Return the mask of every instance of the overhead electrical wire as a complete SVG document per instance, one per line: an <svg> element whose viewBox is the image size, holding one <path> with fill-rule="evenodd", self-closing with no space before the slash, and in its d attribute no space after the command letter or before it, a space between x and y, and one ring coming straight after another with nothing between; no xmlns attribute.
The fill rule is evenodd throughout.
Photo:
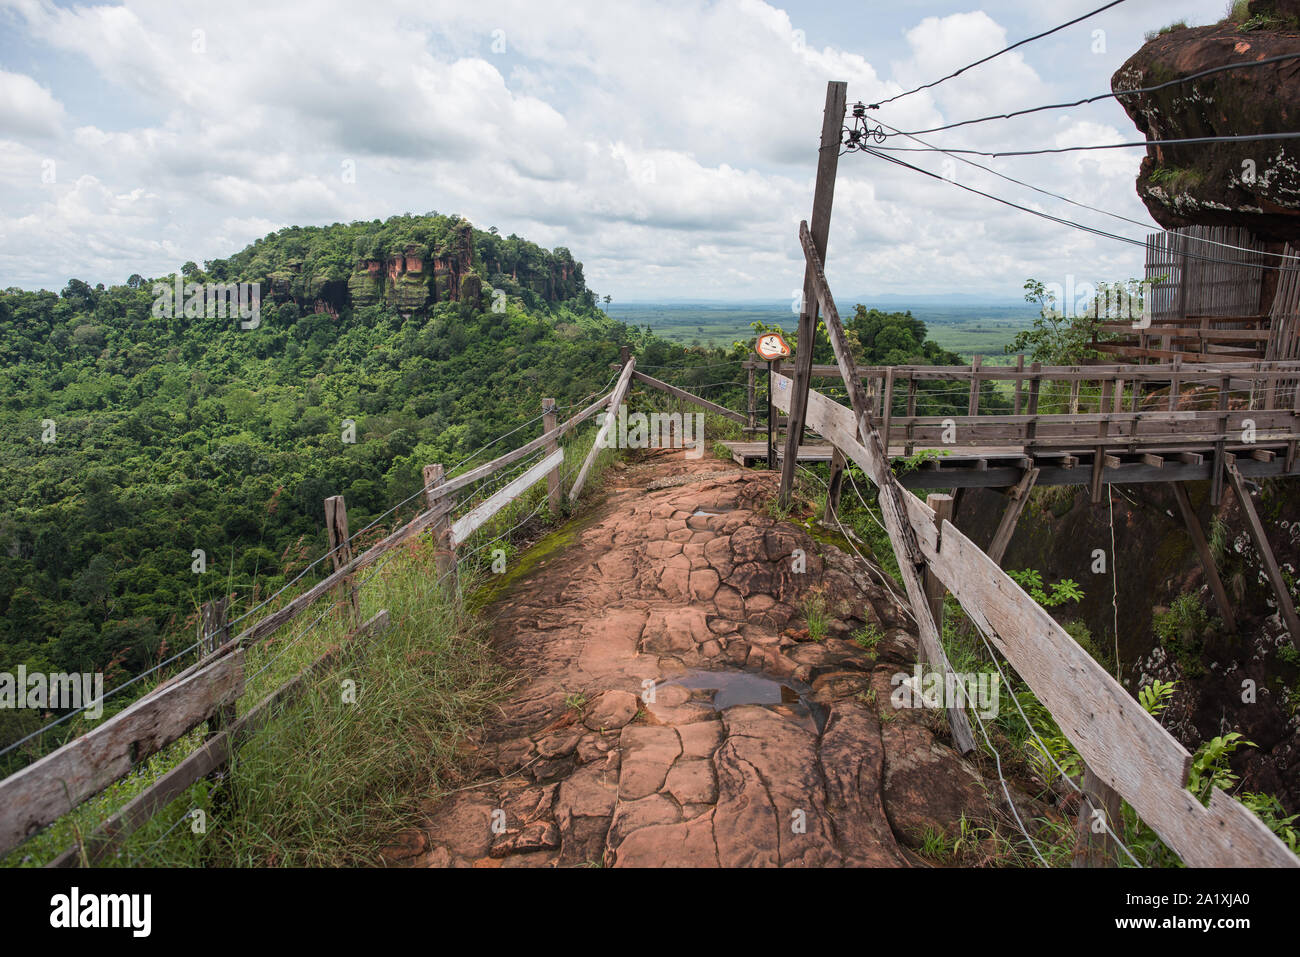
<svg viewBox="0 0 1300 957"><path fill-rule="evenodd" d="M1026 38L996 52L966 65L944 77L890 97L871 105L875 108L940 84L959 75L972 68L992 60L1021 46L1050 35L1118 5L1126 0L1111 0L1113 1L1073 19L1043 32Z"/></svg>
<svg viewBox="0 0 1300 957"><path fill-rule="evenodd" d="M899 131L883 121L876 120L881 125L899 135L903 136L968 165L987 172L1004 180L1047 196L1061 200L1075 206L1117 219L1149 230L1153 228L1151 224L1147 223L1085 203L1080 202L1061 194L1036 186L964 157L950 152L946 149L920 139L915 134ZM1285 259L1287 254L1262 250L1253 250L1247 247L1196 236L1185 236L1186 239L1224 248L1276 257Z"/></svg>
<svg viewBox="0 0 1300 957"><path fill-rule="evenodd" d="M865 148L863 151L879 158L964 190L987 198L1020 211L1105 238L1144 248L1147 247L1145 241L1099 229L1025 206L984 191L948 179L936 173L881 152L874 148ZM1285 266L1227 260L1189 252L1185 255L1189 259L1260 269L1273 269L1291 268Z"/></svg>
<svg viewBox="0 0 1300 957"><path fill-rule="evenodd" d="M1042 111L1071 108L1086 105L1106 99L1156 92L1165 88L1193 81L1205 76L1230 70L1255 67L1292 59L1300 59L1300 53L1288 53L1261 59L1229 63L1210 68L1179 78L1151 86L1104 93L1067 103L1049 104L1006 113L964 120L931 128L906 132L894 131L902 136L933 133L996 120L1009 119Z"/></svg>
<svg viewBox="0 0 1300 957"><path fill-rule="evenodd" d="M978 155L992 158L1054 154L1073 152L1157 146L1235 142L1246 142L1300 139L1300 130L1275 133L1201 137L1156 140L1147 140L1113 144L1100 144L1013 151L984 151L954 147L945 147L940 151L952 154ZM935 152L937 147L901 147L877 146L872 149L900 152Z"/></svg>

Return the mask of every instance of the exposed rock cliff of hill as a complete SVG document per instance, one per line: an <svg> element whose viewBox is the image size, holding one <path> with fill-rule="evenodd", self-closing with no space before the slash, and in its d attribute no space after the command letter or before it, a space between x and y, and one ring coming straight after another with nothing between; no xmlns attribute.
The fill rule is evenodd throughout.
<svg viewBox="0 0 1300 957"><path fill-rule="evenodd" d="M1196 224L1244 226L1266 241L1300 240L1300 141L1275 140L1148 147L1137 180L1137 191L1154 219L1167 229ZM1176 83L1155 91L1118 97L1144 138L1158 140L1284 132L1300 129L1300 62L1300 58L1239 69L1223 70L1186 83ZM1220 66L1263 60L1285 54L1300 54L1300 0L1252 0L1219 24L1188 29L1175 24L1150 40L1112 76L1112 90L1118 93L1154 86Z"/></svg>

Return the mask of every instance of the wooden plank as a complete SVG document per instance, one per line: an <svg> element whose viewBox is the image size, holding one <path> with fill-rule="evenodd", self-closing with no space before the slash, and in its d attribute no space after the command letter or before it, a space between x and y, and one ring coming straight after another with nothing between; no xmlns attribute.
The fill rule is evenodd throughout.
<svg viewBox="0 0 1300 957"><path fill-rule="evenodd" d="M321 671L337 654L337 647L328 652L297 676L268 695L245 715L220 734L208 739L193 752L111 815L86 839L84 857L80 846L71 847L49 863L47 867L71 867L84 863L95 864L103 860L131 834L195 783L226 763L246 736L259 728L269 715L270 706L277 702L286 703L296 697L305 685L305 679ZM389 623L388 610L382 610L361 625L351 638L385 631Z"/></svg>
<svg viewBox="0 0 1300 957"><path fill-rule="evenodd" d="M557 449L544 458L451 525L451 542L454 547L458 547L466 541L470 535L508 504L557 467L563 462L564 454L563 449Z"/></svg>
<svg viewBox="0 0 1300 957"><path fill-rule="evenodd" d="M811 265L806 262L803 286L803 300L798 323L797 351L794 360L794 400L790 407L790 426L787 433L778 502L783 508L788 506L793 489L799 447L804 441L807 395L809 388L817 328L818 302ZM825 261L846 103L847 82L831 81L827 85L814 192L810 236L819 264ZM851 357L848 369L853 369Z"/></svg>
<svg viewBox="0 0 1300 957"><path fill-rule="evenodd" d="M1235 616L1211 553L1200 523L1190 502L1185 483L1176 481L1173 485L1173 492L1190 539L1200 560L1206 581L1210 588L1226 630L1231 633L1236 631Z"/></svg>
<svg viewBox="0 0 1300 957"><path fill-rule="evenodd" d="M1216 790L1207 810L1184 788L1192 755L1150 715L1022 589L949 521L935 529L932 510L910 493L903 492L903 505L925 562L986 632L1054 717L1081 756L1102 782L1118 791L1189 866L1300 866L1300 861L1244 807ZM868 468L871 456L855 435L854 413L813 391L809 403L809 424L844 448L848 457Z"/></svg>
<svg viewBox="0 0 1300 957"><path fill-rule="evenodd" d="M1000 565L1014 532L1020 516L1028 502L1029 497L1040 472L1037 468L1028 468L1020 482L1009 491L1008 501L987 552L990 558L996 563Z"/></svg>
<svg viewBox="0 0 1300 957"><path fill-rule="evenodd" d="M4 853L113 783L143 761L212 716L221 707L235 701L243 691L245 675L242 651L224 657L179 682L139 700L119 714L0 782L0 853Z"/></svg>
<svg viewBox="0 0 1300 957"><path fill-rule="evenodd" d="M590 450L582 465L569 494L569 501L576 501L585 483L588 474L614 422L619 407L623 402L628 390L635 367L635 358L631 357L624 366L623 371L608 398L607 413Z"/></svg>
<svg viewBox="0 0 1300 957"><path fill-rule="evenodd" d="M634 371L633 378L645 384L668 393L680 399L691 402L709 411L744 425L747 420L745 416L672 385L639 372Z"/></svg>
<svg viewBox="0 0 1300 957"><path fill-rule="evenodd" d="M932 567L968 613L987 634L1050 713L1086 763L1103 783L1116 790L1188 866L1300 866L1300 861L1246 809L1217 790L1207 810L1185 788L1192 755L1148 713L1022 589L955 527L945 522L940 538L942 546L933 556Z"/></svg>
<svg viewBox="0 0 1300 957"><path fill-rule="evenodd" d="M1300 622L1288 588L1250 494L1235 462L1226 462L1225 467L1227 477L1238 500L1247 524L1247 530L1260 557L1263 569L1274 591L1282 621L1289 633L1293 646L1300 650Z"/></svg>

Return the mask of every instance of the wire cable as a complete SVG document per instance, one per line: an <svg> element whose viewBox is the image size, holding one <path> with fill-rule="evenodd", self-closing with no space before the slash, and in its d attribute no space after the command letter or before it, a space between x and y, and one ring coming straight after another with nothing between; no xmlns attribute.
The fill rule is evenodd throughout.
<svg viewBox="0 0 1300 957"><path fill-rule="evenodd" d="M1113 144L1100 144L1013 151L983 151L956 147L944 148L943 152L983 156L993 158L1027 156L1125 148L1233 142L1246 142L1300 139L1300 131L1274 133L1182 138L1159 140L1147 140ZM935 148L877 146L873 149L899 152L932 152Z"/></svg>
<svg viewBox="0 0 1300 957"><path fill-rule="evenodd" d="M1205 76L1229 70L1256 67L1287 60L1300 58L1300 53L1289 53L1256 60L1225 64L1199 71L1190 75L1150 86L1104 93L1067 103L1049 104L998 115L990 115L956 122L931 128L905 133L894 131L900 135L910 135L939 132L974 124L1017 117L1047 110L1066 109L1086 105L1106 99L1156 92L1169 87L1193 81Z"/></svg>
<svg viewBox="0 0 1300 957"><path fill-rule="evenodd" d="M1113 1L1062 24L1043 32L1021 40L994 53L973 62L939 79L872 104L873 109L923 90L931 88L957 76L974 67L990 61L1019 47L1050 35L1118 5L1125 0L1111 0Z"/></svg>

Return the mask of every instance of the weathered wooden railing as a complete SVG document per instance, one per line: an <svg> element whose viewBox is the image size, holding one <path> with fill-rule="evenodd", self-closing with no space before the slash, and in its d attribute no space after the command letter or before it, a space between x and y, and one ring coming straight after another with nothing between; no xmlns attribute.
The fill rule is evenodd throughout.
<svg viewBox="0 0 1300 957"><path fill-rule="evenodd" d="M457 548L510 502L542 480L547 480L549 506L555 511L561 505L562 438L605 407L615 409L625 395L635 366L629 357L615 388L563 423L555 425L554 399L543 399L543 434L524 445L455 477L444 479L442 465L425 466L425 510L360 554L353 557L343 496L326 499L325 510L333 571L231 638L225 600L205 604L199 625L200 659L97 727L0 781L0 856L98 794L150 757L206 722L209 733L204 743L105 820L96 830L51 863L59 867L101 861L131 833L195 783L226 763L241 743L267 720L274 705L287 703L340 654L337 645L240 716L234 710L246 687L245 656L249 647L270 636L337 589L352 624L342 645L383 630L389 624L386 610L363 623L358 620L357 573L426 530L436 538L438 585L455 579ZM537 463L453 522L454 494L539 450L545 453ZM598 437L575 479L569 498L577 499L601 445Z"/></svg>
<svg viewBox="0 0 1300 957"><path fill-rule="evenodd" d="M851 352L806 222L800 232L812 285L848 389L852 408L846 408L814 390L807 392L806 424L829 440L877 485L882 513L918 626L921 649L932 667L947 672L931 602L921 572L931 575L958 600L965 612L990 639L1048 711L1086 764L1083 784L1089 804L1114 807L1113 792L1123 798L1185 863L1192 866L1300 866L1300 861L1256 816L1229 795L1215 788L1206 807L1186 788L1192 756L1034 600L987 555L949 521L936 519L936 511L903 487L891 470L880 432L873 423L862 379L853 373ZM793 379L774 373L770 377L773 402L787 413L796 397ZM964 751L970 731L960 711L960 723L953 723L954 739Z"/></svg>

